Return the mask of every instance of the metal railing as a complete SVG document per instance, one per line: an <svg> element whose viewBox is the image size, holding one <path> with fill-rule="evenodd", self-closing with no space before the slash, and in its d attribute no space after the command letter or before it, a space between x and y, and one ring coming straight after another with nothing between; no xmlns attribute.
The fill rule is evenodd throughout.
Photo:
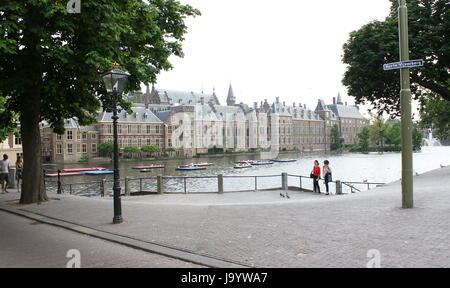
<svg viewBox="0 0 450 288"><path fill-rule="evenodd" d="M284 173L276 175L253 175L249 176L239 175L195 176L154 176L134 178L128 177L120 179L121 187L124 194L129 195L164 194L191 194L214 193L251 192L273 190L292 190L312 192L313 180L309 176L297 175ZM44 177L44 182L47 191L53 191L59 194L66 193L77 195L92 196L107 196L112 194L113 179L107 180L104 178L97 181L76 183L63 183L60 176L61 170L56 170L57 174L56 181L48 180ZM383 185L384 183L337 181L329 181L334 184L334 194L346 194L343 188L350 189L350 193L360 192L363 191L354 185L367 185L367 190L372 185ZM50 172L50 170L44 170L44 174ZM322 178L318 181L324 181Z"/></svg>

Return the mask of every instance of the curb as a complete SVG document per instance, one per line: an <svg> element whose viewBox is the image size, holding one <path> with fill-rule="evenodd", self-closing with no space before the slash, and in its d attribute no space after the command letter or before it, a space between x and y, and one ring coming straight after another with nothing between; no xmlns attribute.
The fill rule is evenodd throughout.
<svg viewBox="0 0 450 288"><path fill-rule="evenodd" d="M0 204L0 211L6 212L51 225L89 236L123 245L133 248L184 261L212 268L252 268L248 266L208 256L201 255L191 252L174 248L166 247L161 245L148 242L97 230L65 221L33 213L28 211L2 206Z"/></svg>

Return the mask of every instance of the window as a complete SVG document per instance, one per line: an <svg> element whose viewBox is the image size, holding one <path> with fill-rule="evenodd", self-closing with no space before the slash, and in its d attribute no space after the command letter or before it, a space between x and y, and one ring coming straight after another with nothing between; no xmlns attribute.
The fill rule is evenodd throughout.
<svg viewBox="0 0 450 288"><path fill-rule="evenodd" d="M87 144L83 143L82 146L82 153L87 153Z"/></svg>
<svg viewBox="0 0 450 288"><path fill-rule="evenodd" d="M82 138L83 140L87 139L87 133L85 132L82 133Z"/></svg>
<svg viewBox="0 0 450 288"><path fill-rule="evenodd" d="M96 153L97 151L97 144L92 144L91 149L92 147L91 151L92 153Z"/></svg>
<svg viewBox="0 0 450 288"><path fill-rule="evenodd" d="M128 134L132 134L132 126L130 125L128 125L127 129L128 127Z"/></svg>
<svg viewBox="0 0 450 288"><path fill-rule="evenodd" d="M19 137L15 137L15 145L21 145L22 143L22 139Z"/></svg>
<svg viewBox="0 0 450 288"><path fill-rule="evenodd" d="M160 134L160 126L156 126L156 134Z"/></svg>
<svg viewBox="0 0 450 288"><path fill-rule="evenodd" d="M146 126L147 134L151 134L151 125L148 125Z"/></svg>
<svg viewBox="0 0 450 288"><path fill-rule="evenodd" d="M56 140L62 140L62 135L57 134L56 136Z"/></svg>
<svg viewBox="0 0 450 288"><path fill-rule="evenodd" d="M171 147L172 147L172 139L168 139L168 146Z"/></svg>
<svg viewBox="0 0 450 288"><path fill-rule="evenodd" d="M73 154L73 144L67 144L67 153L69 154Z"/></svg>
<svg viewBox="0 0 450 288"><path fill-rule="evenodd" d="M118 125L118 134L122 134L122 125Z"/></svg>
<svg viewBox="0 0 450 288"><path fill-rule="evenodd" d="M56 154L62 154L62 144L57 144L56 147Z"/></svg>
<svg viewBox="0 0 450 288"><path fill-rule="evenodd" d="M107 128L107 132L108 134L112 134L112 125L108 125Z"/></svg>
<svg viewBox="0 0 450 288"><path fill-rule="evenodd" d="M139 124L137 127L137 134L141 134L141 127Z"/></svg>
<svg viewBox="0 0 450 288"><path fill-rule="evenodd" d="M65 139L69 140L73 140L73 131L69 130L68 132L67 130L67 138Z"/></svg>
<svg viewBox="0 0 450 288"><path fill-rule="evenodd" d="M156 139L156 145L159 146L160 146L160 139Z"/></svg>
<svg viewBox="0 0 450 288"><path fill-rule="evenodd" d="M76 132L77 138L77 140L80 140L81 136L79 131Z"/></svg>
<svg viewBox="0 0 450 288"><path fill-rule="evenodd" d="M91 139L96 139L96 135L97 136L94 132L92 135L91 133Z"/></svg>
<svg viewBox="0 0 450 288"><path fill-rule="evenodd" d="M80 153L81 151L81 145L79 144L76 145L77 149L77 153Z"/></svg>
<svg viewBox="0 0 450 288"><path fill-rule="evenodd" d="M172 126L168 126L168 134L171 134L173 130Z"/></svg>
<svg viewBox="0 0 450 288"><path fill-rule="evenodd" d="M151 140L152 139L148 138L146 140L147 145L150 145L151 144Z"/></svg>

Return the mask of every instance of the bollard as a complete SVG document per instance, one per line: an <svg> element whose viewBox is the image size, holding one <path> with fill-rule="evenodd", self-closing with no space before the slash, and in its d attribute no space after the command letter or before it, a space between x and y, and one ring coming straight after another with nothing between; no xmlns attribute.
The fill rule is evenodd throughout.
<svg viewBox="0 0 450 288"><path fill-rule="evenodd" d="M342 187L341 182L342 181L338 180L335 182L336 188L336 195L342 195Z"/></svg>
<svg viewBox="0 0 450 288"><path fill-rule="evenodd" d="M224 193L224 192L223 174L220 174L216 177L218 177L218 193Z"/></svg>
<svg viewBox="0 0 450 288"><path fill-rule="evenodd" d="M129 183L130 179L127 175L127 177L125 177L125 196L130 196L130 190Z"/></svg>
<svg viewBox="0 0 450 288"><path fill-rule="evenodd" d="M163 177L162 175L158 175L157 178L157 193L160 194L164 194L164 188Z"/></svg>
<svg viewBox="0 0 450 288"><path fill-rule="evenodd" d="M57 178L57 194L61 194L62 192L61 182L61 178L60 175L61 171L59 168L57 172L58 173ZM71 189L70 190L70 195L71 193ZM71 188L71 186L69 187Z"/></svg>
<svg viewBox="0 0 450 288"><path fill-rule="evenodd" d="M8 188L15 189L16 187L16 168L9 168L8 183Z"/></svg>
<svg viewBox="0 0 450 288"><path fill-rule="evenodd" d="M282 190L287 191L288 189L288 175L287 173L283 173L281 174L282 180Z"/></svg>
<svg viewBox="0 0 450 288"><path fill-rule="evenodd" d="M106 180L104 179L102 179L100 184L101 192L101 197L105 197L105 188Z"/></svg>

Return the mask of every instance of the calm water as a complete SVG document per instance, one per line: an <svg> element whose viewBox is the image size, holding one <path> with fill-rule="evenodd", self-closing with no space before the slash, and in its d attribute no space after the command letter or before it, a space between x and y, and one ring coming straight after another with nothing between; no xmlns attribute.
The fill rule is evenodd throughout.
<svg viewBox="0 0 450 288"><path fill-rule="evenodd" d="M276 177L258 178L258 188L269 188L281 186L281 173L286 172L290 174L306 176L310 174L315 158L321 162L328 158L333 172L333 180L380 182L387 183L401 179L401 153L387 153L381 154L375 153L365 154L349 153L337 155L302 155L298 153L284 153L279 155L278 159L297 159L297 162L287 163L276 163L265 166L256 166L246 169L233 169L234 162L247 159L256 160L260 159L260 154L215 158L204 158L181 160L153 161L121 161L120 166L120 178L127 176L134 178L162 175L171 176L210 176L220 174L231 176L249 176L276 175ZM414 171L420 174L438 168L442 165L450 165L450 145L440 147L423 147L422 151L414 154ZM187 190L193 192L212 192L217 190L217 179L188 179L187 184ZM224 185L226 191L247 189L252 190L255 186L255 178L225 178ZM112 175L105 176L75 176L63 178L63 184L99 181L103 178L111 181ZM176 167L183 164L196 163L202 162L214 163L214 166L209 166L207 170L186 172L175 171ZM141 185L139 180L131 181L131 191L138 191L142 184L143 190L156 190L155 180L143 180ZM170 179L165 182L166 191L184 191L184 182L180 179ZM112 163L73 164L59 165L56 168L93 167L103 167L112 170ZM80 192L91 191L90 195L98 193L98 185L77 185L73 185L73 192ZM144 173L130 168L134 166L147 165L160 164L166 165L164 169L157 169ZM299 182L298 178L289 177L289 184L298 186ZM310 188L310 180L304 178L303 187ZM108 183L108 190L113 184ZM66 184L65 188L66 194L68 189Z"/></svg>

